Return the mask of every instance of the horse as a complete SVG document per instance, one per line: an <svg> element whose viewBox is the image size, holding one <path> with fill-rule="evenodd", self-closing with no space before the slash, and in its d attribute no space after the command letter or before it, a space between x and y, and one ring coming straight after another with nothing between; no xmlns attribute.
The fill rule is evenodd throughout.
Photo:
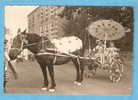
<svg viewBox="0 0 138 100"><path fill-rule="evenodd" d="M44 77L42 88L41 86L41 90L49 91L50 92L54 92L55 90L56 85L55 78L54 69L54 65L61 65L66 63L70 61L72 61L74 63L76 71L76 78L74 82L74 84L78 85L82 85L84 69L84 64L82 60L81 58L80 60L79 56L83 56L84 54L84 49L83 47L80 49L73 52L72 53L73 55L77 55L78 57L68 56L58 56L53 54L57 54L57 51L50 50L46 50L49 48L53 48L53 45L50 40L46 37L44 38L45 42L42 42L42 37L35 33L28 33L25 31L24 31L20 33L22 34L16 36L15 38L20 38L21 36L23 37L22 40L20 39L17 40L21 40L17 42L19 43L18 47L13 44L12 47L12 48L16 48L13 50L11 48L10 55L9 53L11 59L16 59L18 55L22 50L23 49L27 49L31 51L34 55L36 60L40 66L41 70L43 74L43 79ZM43 44L45 44L45 51L49 53L52 53L53 55L44 54L40 55L37 54L41 53L41 49ZM50 88L49 86L48 75L47 71L49 71L49 75L51 80L50 84L51 82ZM16 51L17 51L17 53L13 53ZM23 43L23 47L22 45Z"/></svg>

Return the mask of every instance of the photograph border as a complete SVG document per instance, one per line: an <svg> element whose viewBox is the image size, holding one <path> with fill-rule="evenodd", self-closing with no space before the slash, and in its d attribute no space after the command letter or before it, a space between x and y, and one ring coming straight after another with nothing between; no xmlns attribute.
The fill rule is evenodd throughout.
<svg viewBox="0 0 138 100"><path fill-rule="evenodd" d="M136 52L138 49L138 45L136 45L138 41L138 5L138 1L136 0L67 0L69 1L65 0L1 0L0 3L0 38L1 36L0 43L0 58L1 56L0 63L0 99L3 100L16 100L14 99L22 100L26 99L27 100L35 99L36 100L45 99L56 100L60 99L59 100L63 99L70 100L76 99L74 100L84 100L82 99L89 100L112 100L134 100L137 98L138 98L138 78L138 66L137 68L138 62L138 58L136 58L138 55L138 53ZM4 7L8 5L24 5L28 6L35 5L56 5L79 6L129 6L133 7L134 17L134 23L133 48L133 61L132 83L132 92L131 96L108 96L90 95L58 95L52 94L54 95L48 94L4 94L3 91L3 82L4 62L4 41Z"/></svg>

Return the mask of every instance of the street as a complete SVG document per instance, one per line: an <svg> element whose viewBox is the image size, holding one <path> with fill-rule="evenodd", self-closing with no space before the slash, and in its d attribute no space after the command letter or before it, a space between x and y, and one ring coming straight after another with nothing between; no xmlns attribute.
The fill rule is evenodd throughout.
<svg viewBox="0 0 138 100"><path fill-rule="evenodd" d="M7 91L6 93L18 94L22 93L29 94L56 94L83 95L131 95L131 75L132 67L131 62L127 62L125 65L124 72L122 79L117 83L113 83L108 79L108 75L107 71L99 69L98 69L95 77L91 78L87 78L84 76L83 86L78 86L74 85L75 76L75 69L72 63L72 62L59 66L55 66L55 72L56 88L56 92L52 93L47 92L49 91L44 91L40 90L42 85L43 85L43 78L42 73L39 66L36 61L32 62L33 61L26 61L18 63L17 64L13 66L15 66L18 73L19 77L16 81L10 73L11 76L10 79L7 85Z"/></svg>

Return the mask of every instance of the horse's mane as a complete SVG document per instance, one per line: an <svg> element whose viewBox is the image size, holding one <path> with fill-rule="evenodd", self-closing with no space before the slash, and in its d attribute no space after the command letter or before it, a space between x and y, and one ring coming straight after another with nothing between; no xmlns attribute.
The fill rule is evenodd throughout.
<svg viewBox="0 0 138 100"><path fill-rule="evenodd" d="M37 42L41 41L41 38L38 34L34 33L27 33L27 40L29 40L31 42Z"/></svg>

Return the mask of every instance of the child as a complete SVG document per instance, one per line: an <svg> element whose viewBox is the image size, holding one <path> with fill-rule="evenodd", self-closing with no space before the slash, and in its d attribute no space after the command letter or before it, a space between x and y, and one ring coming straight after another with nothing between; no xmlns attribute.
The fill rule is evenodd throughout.
<svg viewBox="0 0 138 100"><path fill-rule="evenodd" d="M100 40L98 40L96 41L97 45L93 50L95 59L96 58L100 58L98 60L102 63L103 62L103 58L104 54L103 56L104 52L104 45L102 41Z"/></svg>
<svg viewBox="0 0 138 100"><path fill-rule="evenodd" d="M114 43L112 42L109 43L108 54L110 58L110 63L112 59L118 56L119 56L119 52L118 54L119 49L115 47Z"/></svg>
<svg viewBox="0 0 138 100"><path fill-rule="evenodd" d="M115 47L114 43L112 42L110 42L109 47L108 49L110 54L114 55L118 55L118 53L119 49Z"/></svg>

